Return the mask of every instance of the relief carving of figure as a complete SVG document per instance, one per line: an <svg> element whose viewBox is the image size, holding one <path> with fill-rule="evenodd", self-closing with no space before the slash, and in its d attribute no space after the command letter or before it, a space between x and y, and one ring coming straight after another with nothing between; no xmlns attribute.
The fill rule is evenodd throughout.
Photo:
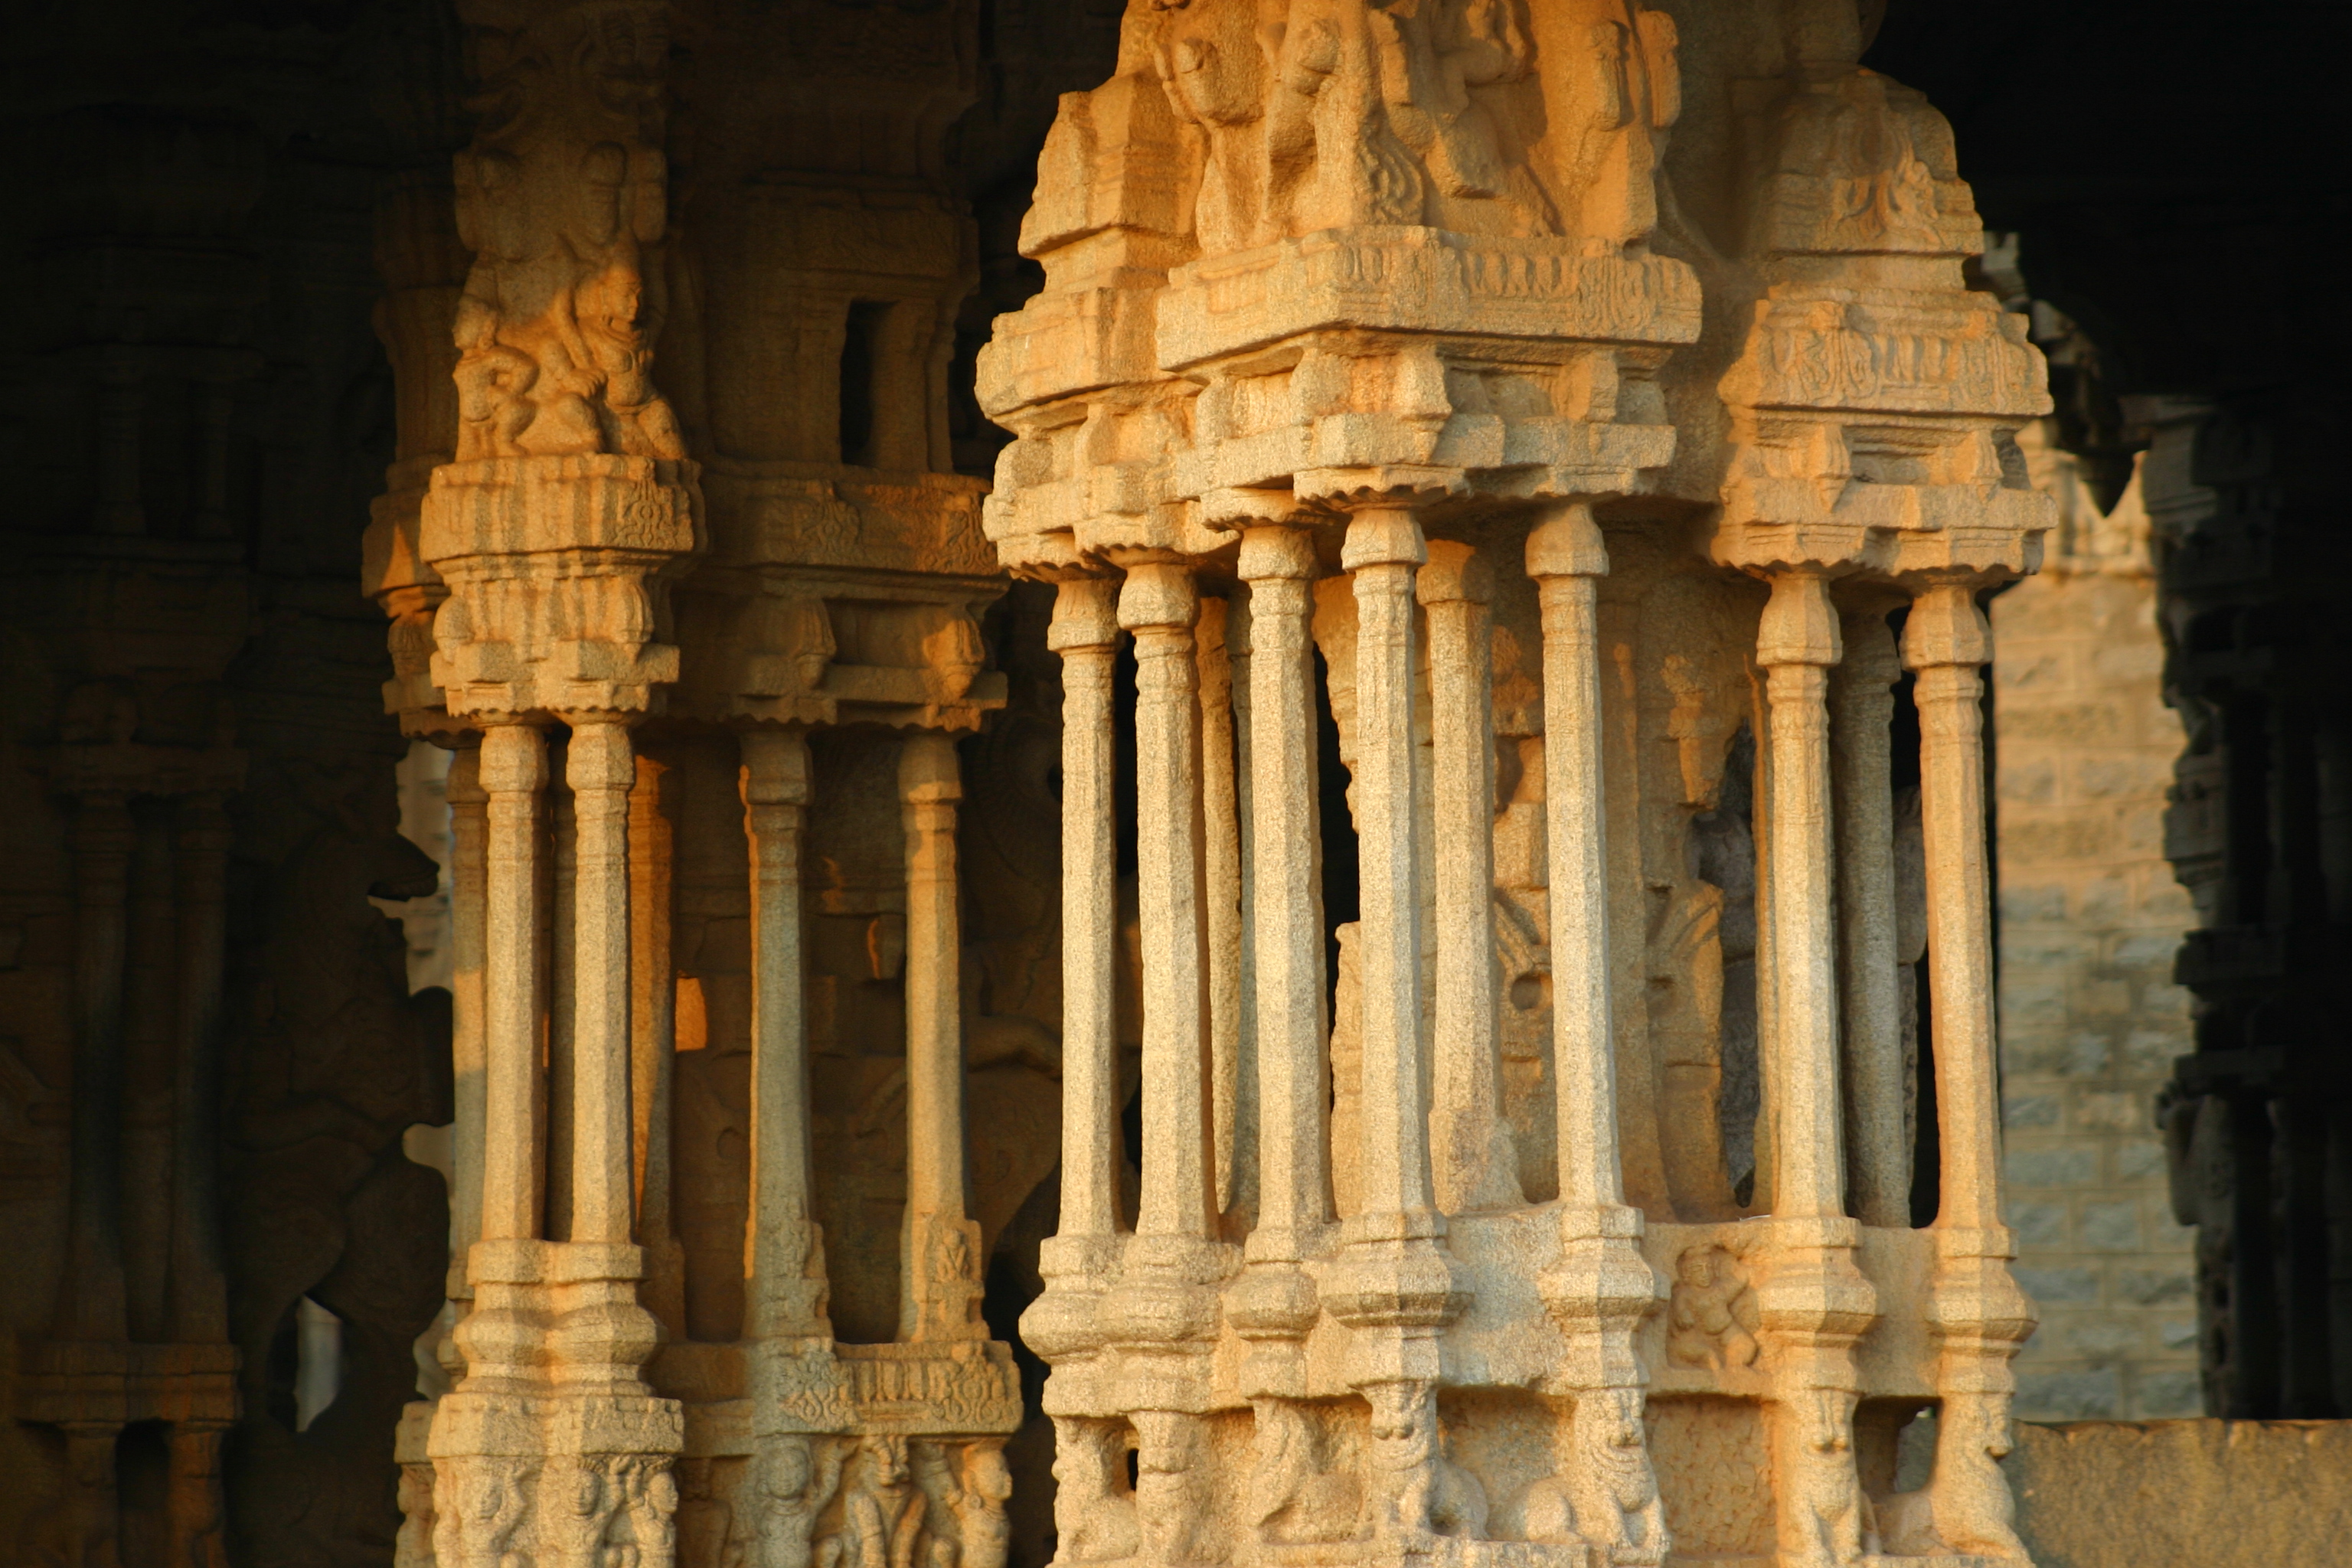
<svg viewBox="0 0 2352 1568"><path fill-rule="evenodd" d="M859 1440L843 1507L841 1529L818 1546L818 1568L911 1568L922 1527L926 1499L911 1482L907 1438L885 1435L869 1435Z"/></svg>
<svg viewBox="0 0 2352 1568"><path fill-rule="evenodd" d="M1483 1486L1474 1475L1451 1462L1444 1454L1433 1384L1418 1380L1369 1384L1362 1390L1371 1407L1370 1471L1374 1500L1374 1539L1408 1542L1427 1540L1432 1534L1479 1540L1486 1534L1488 1507Z"/></svg>
<svg viewBox="0 0 2352 1568"><path fill-rule="evenodd" d="M1135 1555L1139 1545L1136 1497L1128 1481L1127 1457L1129 1447L1122 1422L1055 1416L1055 1442L1053 1471L1056 1485L1055 1510L1059 1555L1072 1562L1117 1562Z"/></svg>
<svg viewBox="0 0 2352 1568"><path fill-rule="evenodd" d="M1350 1470L1334 1468L1314 1417L1294 1402L1277 1398L1257 1400L1255 1453L1247 1514L1263 1542L1275 1544L1339 1542L1358 1538L1362 1529L1363 1495L1360 1479Z"/></svg>
<svg viewBox="0 0 2352 1568"><path fill-rule="evenodd" d="M1004 1568L1009 1548L1009 1531L1004 1506L1011 1494L1011 1477L1003 1455L1003 1439L986 1439L964 1444L921 1442L913 1446L913 1464L919 1484L929 1501L929 1528L924 1568Z"/></svg>
<svg viewBox="0 0 2352 1568"><path fill-rule="evenodd" d="M474 147L456 159L459 238L477 255L456 310L460 462L505 456L613 453L667 458L685 456L677 420L650 381L651 345L658 333L664 299L656 247L667 226L667 172L660 146L668 37L659 5L556 8L514 34L484 31L482 88L472 106L482 118Z"/></svg>
<svg viewBox="0 0 2352 1568"><path fill-rule="evenodd" d="M756 1523L757 1568L808 1568L813 1553L813 1532L818 1516L833 1500L848 1452L840 1443L824 1438L789 1434L763 1439L751 1466L750 1510Z"/></svg>
<svg viewBox="0 0 2352 1568"><path fill-rule="evenodd" d="M1709 1246L1688 1248L1679 1259L1671 1298L1667 1351L1669 1360L1678 1365L1722 1370L1754 1366L1759 1354L1756 1331L1761 1319L1752 1289L1736 1258L1723 1247Z"/></svg>
<svg viewBox="0 0 2352 1568"><path fill-rule="evenodd" d="M511 1549L530 1510L524 1464L477 1458L460 1461L437 1461L433 1551L436 1563L488 1568L520 1568L523 1556Z"/></svg>
<svg viewBox="0 0 2352 1568"><path fill-rule="evenodd" d="M1203 1542L1213 1508L1205 1425L1198 1415L1171 1411L1139 1411L1132 1416L1138 1436L1136 1496L1141 1548L1146 1554L1160 1563L1192 1563L1214 1560Z"/></svg>
<svg viewBox="0 0 2352 1568"><path fill-rule="evenodd" d="M1631 1387L1609 1387L1586 1391L1578 1397L1573 1416L1574 1476L1586 1503L1582 1510L1586 1539L1606 1550L1610 1563L1631 1568L1660 1568L1670 1546L1664 1509L1644 1440L1642 1390Z"/></svg>
<svg viewBox="0 0 2352 1568"><path fill-rule="evenodd" d="M1797 1504L1780 1510L1783 1560L1804 1568L1843 1568L1860 1554L1866 1507L1852 1457L1853 1395L1839 1389L1801 1389L1776 1405L1771 1417L1782 1427L1776 1441L1776 1489Z"/></svg>

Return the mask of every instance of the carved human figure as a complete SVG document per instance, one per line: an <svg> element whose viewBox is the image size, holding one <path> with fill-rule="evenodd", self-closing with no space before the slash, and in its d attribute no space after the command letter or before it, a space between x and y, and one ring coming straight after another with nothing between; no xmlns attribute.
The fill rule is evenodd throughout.
<svg viewBox="0 0 2352 1568"><path fill-rule="evenodd" d="M1759 1350L1755 1332L1760 1318L1750 1286L1737 1259L1723 1247L1706 1246L1688 1248L1680 1257L1671 1300L1667 1349L1669 1359L1678 1365L1712 1367L1718 1370L1753 1366Z"/></svg>
<svg viewBox="0 0 2352 1568"><path fill-rule="evenodd" d="M926 1568L1003 1568L1009 1552L1009 1528L1003 1506L1011 1494L1011 1477L1003 1455L1003 1439L986 1439L964 1444L920 1442L912 1447L913 1463L919 1483L929 1504L930 1525L924 1556Z"/></svg>
<svg viewBox="0 0 2352 1568"><path fill-rule="evenodd" d="M436 1563L472 1568L508 1568L520 1562L520 1554L510 1551L524 1523L528 1509L527 1463L478 1458L457 1462L437 1461L435 1500L434 1554Z"/></svg>
<svg viewBox="0 0 2352 1568"><path fill-rule="evenodd" d="M659 270L646 252L662 239L667 216L666 169L660 146L667 36L661 5L550 7L512 33L494 33L487 45L476 143L456 160L459 238L477 254L456 310L460 462L496 457L612 453L676 459L685 454L676 418L650 381L651 343L658 335L662 302Z"/></svg>
<svg viewBox="0 0 2352 1568"><path fill-rule="evenodd" d="M1056 1485L1055 1510L1059 1554L1072 1562L1113 1562L1134 1556L1139 1541L1134 1492L1129 1484L1126 1458L1129 1447L1124 1424L1109 1420L1056 1417L1054 1474Z"/></svg>
<svg viewBox="0 0 2352 1568"><path fill-rule="evenodd" d="M860 1439L843 1508L841 1529L818 1547L818 1568L911 1568L921 1531L926 1499L911 1483L907 1438L886 1435L869 1435Z"/></svg>
<svg viewBox="0 0 2352 1568"><path fill-rule="evenodd" d="M807 1568L813 1554L813 1534L817 1517L831 1500L840 1479L847 1451L836 1441L789 1433L763 1439L752 1464L751 1510L756 1521L757 1568Z"/></svg>
<svg viewBox="0 0 2352 1568"><path fill-rule="evenodd" d="M1181 1412L1138 1411L1133 1418L1138 1436L1136 1499L1142 1551L1157 1562L1166 1563L1202 1563L1212 1559L1203 1542L1213 1505L1204 1425L1199 1416Z"/></svg>

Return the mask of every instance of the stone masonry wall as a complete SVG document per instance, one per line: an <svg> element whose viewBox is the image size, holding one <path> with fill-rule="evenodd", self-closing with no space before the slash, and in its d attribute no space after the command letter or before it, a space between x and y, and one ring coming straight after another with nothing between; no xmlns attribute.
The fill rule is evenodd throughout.
<svg viewBox="0 0 2352 1568"><path fill-rule="evenodd" d="M2009 1220L2019 1235L2019 1280L2041 1306L2042 1326L2018 1363L2020 1419L2140 1418L2199 1414L2192 1232L2172 1221L2153 1102L2175 1057L2190 1048L2187 993L2170 983L2173 954L2194 915L2162 852L2161 814L2183 727L2160 699L2161 653L2138 479L2103 517L2064 456L2030 439L2026 445L2040 480L2062 503L2044 570L1993 601L2001 1044Z"/></svg>

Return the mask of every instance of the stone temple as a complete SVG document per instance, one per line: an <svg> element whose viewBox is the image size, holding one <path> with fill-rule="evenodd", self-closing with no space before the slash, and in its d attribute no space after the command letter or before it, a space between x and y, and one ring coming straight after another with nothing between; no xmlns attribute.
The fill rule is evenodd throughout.
<svg viewBox="0 0 2352 1568"><path fill-rule="evenodd" d="M48 1568L2023 1568L2105 1460L2020 1471L2013 1363L2036 1326L2005 1204L1989 600L2042 564L2053 439L2096 481L2163 425L2213 500L2148 491L2166 693L2187 722L2168 852L2198 902L2177 975L2200 1002L2160 1108L2198 1261L2208 1410L2237 1417L2352 1415L2352 1095L2334 1050L2352 869L2352 720L2329 679L2347 567L2298 488L2330 427L2274 366L2145 347L2196 338L2109 265L2245 218L2189 161L2122 195L2014 126L2080 28L1925 0L247 0L27 16L13 31L19 167L0 437L14 464L0 900L0 1217L9 1247L0 1557ZM1975 113L2037 303L2005 302L1954 125L1907 73ZM437 783L439 863L394 831L395 764ZM432 907L436 983L412 992L391 910ZM2172 83L2194 62L2137 43L2139 81ZM2080 117L2154 116L2109 82ZM2264 231L2293 278L2308 235ZM2047 293L2088 324L2041 331Z"/></svg>

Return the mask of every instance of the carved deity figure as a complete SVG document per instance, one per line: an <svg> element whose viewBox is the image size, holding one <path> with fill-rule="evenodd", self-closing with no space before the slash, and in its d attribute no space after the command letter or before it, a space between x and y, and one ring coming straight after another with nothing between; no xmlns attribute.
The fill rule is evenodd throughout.
<svg viewBox="0 0 2352 1568"><path fill-rule="evenodd" d="M476 254L455 318L460 417L457 459L604 453L677 459L686 454L675 417L649 378L663 303L656 247L667 224L666 169L660 145L668 44L663 7L653 3L551 7L514 32L484 30L477 142L456 160L459 238Z"/></svg>
<svg viewBox="0 0 2352 1568"><path fill-rule="evenodd" d="M1756 1332L1760 1318L1751 1287L1734 1256L1721 1247L1689 1247L1680 1258L1671 1300L1667 1354L1676 1365L1719 1369L1753 1367L1759 1354Z"/></svg>
<svg viewBox="0 0 2352 1568"><path fill-rule="evenodd" d="M911 1568L922 1528L926 1500L910 1479L908 1439L896 1436L870 1435L860 1439L844 1500L841 1529L820 1544L817 1552L818 1568Z"/></svg>
<svg viewBox="0 0 2352 1568"><path fill-rule="evenodd" d="M808 1568L813 1553L813 1535L817 1518L835 1495L847 1455L842 1444L824 1438L789 1434L763 1439L750 1469L748 1508L755 1525L756 1568Z"/></svg>
<svg viewBox="0 0 2352 1568"><path fill-rule="evenodd" d="M1059 1555L1072 1562L1116 1562L1134 1555L1139 1546L1136 1497L1129 1483L1126 1460L1129 1447L1124 1424L1109 1420L1056 1417L1053 1471L1056 1485L1055 1510Z"/></svg>
<svg viewBox="0 0 2352 1568"><path fill-rule="evenodd" d="M475 1458L462 1462L437 1461L433 1544L436 1563L471 1568L507 1568L520 1558L512 1549L522 1531L529 1507L530 1468L527 1463Z"/></svg>
<svg viewBox="0 0 2352 1568"><path fill-rule="evenodd" d="M962 1444L921 1442L912 1446L913 1465L918 1481L929 1504L929 1526L924 1568L1004 1568L1009 1550L1009 1528L1003 1507L1013 1489L1000 1438Z"/></svg>
<svg viewBox="0 0 2352 1568"><path fill-rule="evenodd" d="M1142 1550L1157 1562L1170 1563L1201 1563L1213 1559L1202 1544L1213 1502L1208 1484L1208 1453L1204 1424L1198 1415L1169 1411L1138 1411L1133 1418L1138 1436L1136 1497Z"/></svg>

